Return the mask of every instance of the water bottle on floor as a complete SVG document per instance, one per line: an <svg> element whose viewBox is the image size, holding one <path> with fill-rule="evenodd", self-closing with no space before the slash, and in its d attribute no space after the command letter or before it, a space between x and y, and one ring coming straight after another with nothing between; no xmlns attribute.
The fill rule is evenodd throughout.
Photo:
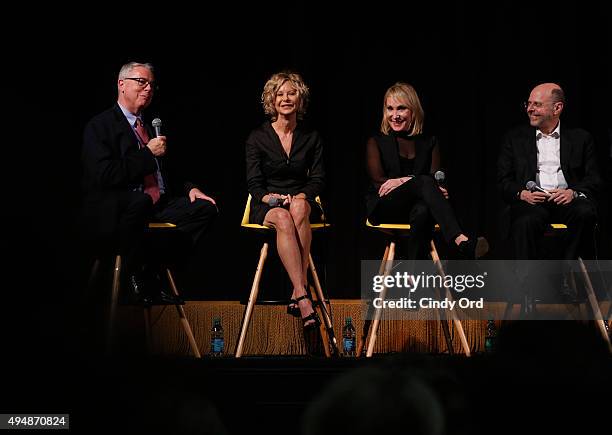
<svg viewBox="0 0 612 435"><path fill-rule="evenodd" d="M215 317L213 320L213 326L211 332L211 350L210 352L211 356L222 356L224 351L224 333L220 317Z"/></svg>
<svg viewBox="0 0 612 435"><path fill-rule="evenodd" d="M485 352L488 353L494 352L496 347L497 331L496 325L494 319L488 319L487 322L487 326L485 340Z"/></svg>
<svg viewBox="0 0 612 435"><path fill-rule="evenodd" d="M356 356L356 332L354 326L352 322L352 317L346 317L344 326L342 331L343 341L343 355L348 357L352 357Z"/></svg>

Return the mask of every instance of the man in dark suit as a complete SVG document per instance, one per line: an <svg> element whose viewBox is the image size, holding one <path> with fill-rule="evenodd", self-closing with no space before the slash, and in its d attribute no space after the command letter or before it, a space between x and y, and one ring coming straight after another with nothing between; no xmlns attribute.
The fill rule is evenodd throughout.
<svg viewBox="0 0 612 435"><path fill-rule="evenodd" d="M538 259L538 242L549 223L562 223L568 225L567 240L562 260L574 260L579 256L588 258L592 256L593 233L596 220L595 195L601 185L592 135L584 130L561 127L560 118L565 102L564 92L556 83L543 83L533 89L525 105L530 125L516 128L505 136L498 162L498 181L504 199L510 206L511 232L516 258L522 260ZM527 190L526 183L533 180L541 190Z"/></svg>
<svg viewBox="0 0 612 435"><path fill-rule="evenodd" d="M165 159L167 140L163 135L156 136L143 120L143 112L151 103L156 87L153 66L147 63L130 62L122 67L118 76L118 101L112 107L93 117L85 127L82 152L83 168L83 186L85 193L83 208L85 225L90 234L97 239L117 239L129 287L140 302L177 303L173 296L164 292L149 294L144 287L142 240L145 228L150 221L170 222L176 224L179 231L190 236L195 245L218 212L214 199L206 195L193 183L185 182L173 186L171 177L167 172ZM183 196L174 196L175 191Z"/></svg>

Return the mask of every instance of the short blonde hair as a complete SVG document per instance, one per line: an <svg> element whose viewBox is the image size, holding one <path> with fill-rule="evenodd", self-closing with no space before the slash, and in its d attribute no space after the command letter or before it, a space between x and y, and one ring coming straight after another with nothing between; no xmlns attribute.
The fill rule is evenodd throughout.
<svg viewBox="0 0 612 435"><path fill-rule="evenodd" d="M261 97L261 101L266 115L270 116L273 122L277 119L278 115L275 108L275 104L276 94L278 90L285 82L289 81L296 90L299 96L297 115L298 119L302 119L306 111L309 100L309 89L304 82L302 78L299 74L291 72L281 72L272 75L265 85Z"/></svg>
<svg viewBox="0 0 612 435"><path fill-rule="evenodd" d="M387 100L389 97L393 97L411 110L412 114L412 118L409 131L409 135L412 136L422 133L424 121L424 113L418 96L415 89L409 84L401 82L397 82L386 91L383 101L383 114L381 124L381 132L385 134L389 134L390 128L386 113Z"/></svg>

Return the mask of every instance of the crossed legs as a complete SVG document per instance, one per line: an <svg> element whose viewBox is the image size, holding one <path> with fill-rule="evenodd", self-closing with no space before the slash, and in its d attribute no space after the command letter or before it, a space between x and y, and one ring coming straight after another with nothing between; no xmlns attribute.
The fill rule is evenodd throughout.
<svg viewBox="0 0 612 435"><path fill-rule="evenodd" d="M309 218L311 209L307 201L299 198L294 198L288 208L273 208L266 215L264 219L264 225L274 227L276 231L276 239L279 256L290 278L293 288L292 299L297 299L307 294L305 289L312 235ZM315 312L309 299L301 299L298 303L302 319ZM303 326L307 326L316 321L312 319L306 322Z"/></svg>

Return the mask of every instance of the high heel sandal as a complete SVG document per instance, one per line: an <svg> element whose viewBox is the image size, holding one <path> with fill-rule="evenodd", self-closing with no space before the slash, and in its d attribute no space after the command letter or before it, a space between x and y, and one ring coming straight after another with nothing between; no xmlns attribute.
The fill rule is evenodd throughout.
<svg viewBox="0 0 612 435"><path fill-rule="evenodd" d="M287 314L291 315L295 317L301 317L301 313L299 309L298 300L302 300L300 299L295 299L291 298L287 307ZM306 285L305 284L305 288L307 295L308 293L308 289Z"/></svg>
<svg viewBox="0 0 612 435"><path fill-rule="evenodd" d="M313 312L305 317L301 317L301 313L300 315L302 322L304 330L309 330L318 327L321 323L320 319L315 309L315 306L310 296L304 295L297 298L296 303L304 299L308 299L310 301ZM313 320L313 323L305 324L310 321ZM299 311L299 305L298 308Z"/></svg>
<svg viewBox="0 0 612 435"><path fill-rule="evenodd" d="M290 299L289 304L287 307L287 314L291 315L295 317L299 317L301 316L298 304L298 301L295 299Z"/></svg>

